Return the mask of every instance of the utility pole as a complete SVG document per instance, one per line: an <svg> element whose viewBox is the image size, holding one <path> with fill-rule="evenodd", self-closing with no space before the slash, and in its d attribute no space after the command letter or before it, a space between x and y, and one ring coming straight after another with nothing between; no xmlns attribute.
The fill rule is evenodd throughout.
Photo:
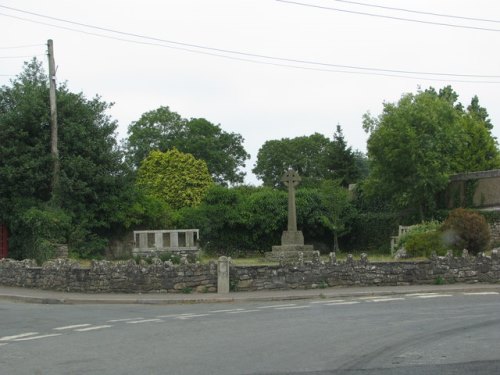
<svg viewBox="0 0 500 375"><path fill-rule="evenodd" d="M60 165L58 149L58 127L57 118L56 95L56 72L54 54L53 42L50 38L47 42L48 50L49 73L50 89L49 93L50 105L51 133L51 153L53 165L51 190L52 198L52 202L58 204L57 198L59 191L59 179Z"/></svg>

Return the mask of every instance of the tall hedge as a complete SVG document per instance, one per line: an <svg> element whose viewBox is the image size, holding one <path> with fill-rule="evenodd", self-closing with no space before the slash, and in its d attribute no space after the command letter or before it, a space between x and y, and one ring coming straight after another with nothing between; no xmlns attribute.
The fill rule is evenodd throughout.
<svg viewBox="0 0 500 375"><path fill-rule="evenodd" d="M178 227L188 227L200 229L200 241L205 251L218 255L242 255L254 252L264 253L270 251L273 245L280 245L282 232L287 229L288 205L287 191L283 190L261 187L253 187L243 186L230 189L214 185L208 192L202 203L196 207L184 208L178 212L176 223ZM333 204L329 207L323 204L328 197L328 190L304 188L296 191L297 207L297 218L298 228L302 230L307 243L320 244L322 249L326 251L333 250L334 238L334 232L338 227L342 227L342 233L347 233L348 229L340 222L335 210L341 208L345 211L346 203ZM331 197L332 202L337 202Z"/></svg>
<svg viewBox="0 0 500 375"><path fill-rule="evenodd" d="M351 228L349 235L344 237L341 241L342 248L351 251L378 252L385 252L389 253L390 249L390 237L396 234L399 223L399 218L398 214L391 212L364 212L356 214L349 224Z"/></svg>

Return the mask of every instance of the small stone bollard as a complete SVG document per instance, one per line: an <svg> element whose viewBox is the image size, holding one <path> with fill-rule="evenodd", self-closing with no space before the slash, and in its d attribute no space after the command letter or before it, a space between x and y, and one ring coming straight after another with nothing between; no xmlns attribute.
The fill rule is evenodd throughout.
<svg viewBox="0 0 500 375"><path fill-rule="evenodd" d="M368 263L368 257L366 253L362 253L360 257L360 264L365 265L369 264Z"/></svg>
<svg viewBox="0 0 500 375"><path fill-rule="evenodd" d="M226 294L230 292L229 272L230 262L230 258L222 256L218 260L218 267L217 271L218 276L217 293L222 294Z"/></svg>
<svg viewBox="0 0 500 375"><path fill-rule="evenodd" d="M336 264L337 260L336 257L336 253L334 252L330 252L329 256L330 260L330 264Z"/></svg>

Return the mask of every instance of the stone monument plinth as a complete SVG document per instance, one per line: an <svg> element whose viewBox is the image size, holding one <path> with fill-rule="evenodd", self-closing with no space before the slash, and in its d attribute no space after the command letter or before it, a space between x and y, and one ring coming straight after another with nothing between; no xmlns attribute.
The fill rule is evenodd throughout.
<svg viewBox="0 0 500 375"><path fill-rule="evenodd" d="M299 259L308 260L312 260L315 253L313 245L305 245L303 233L297 229L295 194L295 188L301 180L300 176L293 169L289 168L285 173L281 180L288 188L288 226L287 230L283 231L281 239L281 245L276 246L272 246L272 251L265 254L267 259L289 262L299 261Z"/></svg>

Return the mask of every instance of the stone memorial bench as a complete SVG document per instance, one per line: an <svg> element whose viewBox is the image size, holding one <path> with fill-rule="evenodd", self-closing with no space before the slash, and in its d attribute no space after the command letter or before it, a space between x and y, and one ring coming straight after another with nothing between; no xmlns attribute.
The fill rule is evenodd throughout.
<svg viewBox="0 0 500 375"><path fill-rule="evenodd" d="M197 254L199 251L199 229L176 229L174 230L142 230L133 232L134 240L134 246L132 252L133 255L148 256L161 254L163 252L168 252L180 254Z"/></svg>

